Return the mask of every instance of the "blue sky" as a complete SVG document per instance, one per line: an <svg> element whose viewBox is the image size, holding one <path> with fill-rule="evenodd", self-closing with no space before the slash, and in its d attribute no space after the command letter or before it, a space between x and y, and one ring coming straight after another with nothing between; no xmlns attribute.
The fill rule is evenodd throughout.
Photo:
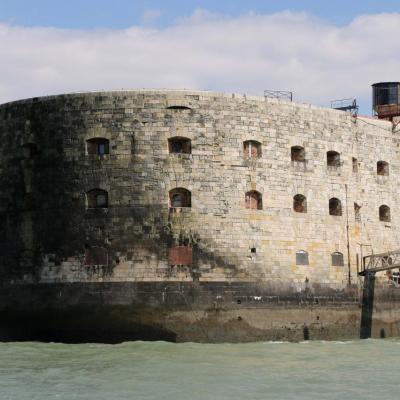
<svg viewBox="0 0 400 400"><path fill-rule="evenodd" d="M379 1L365 0L261 0L213 0L197 1L191 0L147 1L123 0L0 0L0 20L18 25L29 26L52 26L64 28L73 28L88 29L101 27L110 28L123 28L144 23L142 16L151 11L157 11L152 15L160 15L152 21L157 27L164 27L174 23L177 18L191 15L196 8L205 9L213 12L235 16L242 15L251 11L263 14L270 14L284 10L288 10L297 12L304 11L327 20L336 24L347 24L355 17L362 14L373 14L385 12L400 12L400 0L383 0Z"/></svg>
<svg viewBox="0 0 400 400"><path fill-rule="evenodd" d="M373 1L369 0L276 0L272 1L242 0L187 1L69 0L0 0L0 103L23 98L76 91L142 88L159 88L205 90L263 95L264 89L289 90L293 92L295 101L329 106L331 100L356 96L363 114L371 114L371 84L375 82L400 80L400 55L398 48L400 33L400 0Z"/></svg>

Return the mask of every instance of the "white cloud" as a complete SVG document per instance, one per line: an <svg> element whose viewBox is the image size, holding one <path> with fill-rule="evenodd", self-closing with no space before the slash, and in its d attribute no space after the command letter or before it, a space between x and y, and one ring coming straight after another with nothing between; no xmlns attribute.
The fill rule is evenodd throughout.
<svg viewBox="0 0 400 400"><path fill-rule="evenodd" d="M145 25L149 25L153 23L163 15L163 13L161 10L157 9L148 9L142 14L141 19L142 23Z"/></svg>
<svg viewBox="0 0 400 400"><path fill-rule="evenodd" d="M20 98L82 90L130 88L183 88L261 94L266 89L292 90L298 100L327 105L331 99L354 96L366 103L370 100L370 84L377 81L400 80L400 53L396 50L400 33L400 14L381 14L360 16L346 26L338 27L303 13L286 12L270 15L250 14L235 18L213 14L198 10L190 18L182 19L166 29L135 27L123 30L102 30L84 31L49 28L30 28L0 24L0 103Z"/></svg>

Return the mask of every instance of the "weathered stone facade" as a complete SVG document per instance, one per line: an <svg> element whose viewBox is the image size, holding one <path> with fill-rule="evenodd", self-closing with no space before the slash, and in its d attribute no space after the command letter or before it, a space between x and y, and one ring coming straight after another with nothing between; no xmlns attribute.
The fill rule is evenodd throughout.
<svg viewBox="0 0 400 400"><path fill-rule="evenodd" d="M400 248L400 212L397 200L400 179L399 134L393 131L391 122L354 117L344 112L305 105L247 96L184 91L143 91L137 90L63 95L31 99L0 105L0 249L0 276L3 282L34 284L101 282L221 282L225 283L246 282L261 284L270 295L294 295L300 293L335 293L360 283L357 273L357 261L361 256L361 244L365 255ZM171 207L170 190L183 188L190 192L190 207ZM107 197L107 207L88 207L89 191L101 188ZM108 139L109 150L92 155L87 141L95 138ZM171 153L171 138L190 138L190 151ZM299 194L305 197L306 213L293 210L293 197ZM246 192L261 194L257 208L247 208ZM340 199L341 215L330 215L329 203L332 198ZM304 149L306 159L292 160L291 152L294 145ZM380 221L379 208L383 204L390 208L390 220ZM340 158L331 166L327 165L328 151L336 151ZM377 164L380 160L389 163L384 174L378 174ZM257 151L248 150L246 141L259 144ZM340 260L332 265L332 253Z"/></svg>

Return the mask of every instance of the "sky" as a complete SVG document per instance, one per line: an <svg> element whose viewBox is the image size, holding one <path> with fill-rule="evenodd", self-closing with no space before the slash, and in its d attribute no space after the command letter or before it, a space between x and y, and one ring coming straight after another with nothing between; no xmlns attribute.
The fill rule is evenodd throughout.
<svg viewBox="0 0 400 400"><path fill-rule="evenodd" d="M329 106L331 100L356 96L363 114L371 114L371 84L375 82L400 80L400 54L398 47L400 32L400 0L371 1L367 0L280 0L156 1L112 0L0 0L0 104L21 98L78 91L141 88L160 88L206 90L262 95L265 89L293 91L295 101Z"/></svg>

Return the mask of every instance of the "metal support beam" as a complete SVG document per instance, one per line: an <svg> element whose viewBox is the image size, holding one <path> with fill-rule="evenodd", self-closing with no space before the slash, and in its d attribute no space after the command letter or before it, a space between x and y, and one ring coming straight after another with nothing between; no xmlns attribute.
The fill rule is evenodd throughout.
<svg viewBox="0 0 400 400"><path fill-rule="evenodd" d="M362 305L361 323L360 330L360 339L366 339L371 337L372 327L372 322L374 299L375 276L375 272L367 272L365 276L363 288Z"/></svg>

